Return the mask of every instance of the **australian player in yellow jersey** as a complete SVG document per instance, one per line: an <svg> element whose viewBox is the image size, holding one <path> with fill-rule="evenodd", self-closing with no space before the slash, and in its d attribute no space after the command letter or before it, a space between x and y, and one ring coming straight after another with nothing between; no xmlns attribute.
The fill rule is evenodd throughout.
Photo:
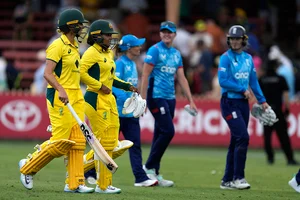
<svg viewBox="0 0 300 200"><path fill-rule="evenodd" d="M83 24L87 22L84 18L83 14L77 9L67 9L60 14L58 25L58 31L61 32L61 36L52 42L46 50L47 58L44 76L48 83L47 92L47 106L52 127L52 134L51 138L40 145L35 146L36 150L33 154L29 154L28 159L22 159L19 163L22 184L28 189L33 189L33 176L54 158L65 155L65 162L67 169L67 174L64 191L69 192L90 193L94 191L94 188L86 187L84 179L83 158L86 143L85 139L78 125L70 112L65 105L68 101L72 105L79 117L84 121L84 110L83 112L84 101L82 93L80 89L80 61L79 46L75 38L79 40L84 28Z"/></svg>
<svg viewBox="0 0 300 200"><path fill-rule="evenodd" d="M85 113L89 120L94 133L104 148L112 158L114 148L118 145L119 125L118 111L117 109L116 100L112 92L112 86L128 91L138 91L135 87L129 83L121 80L115 76L115 72L116 66L114 61L114 57L112 49L117 45L118 39L112 37L112 35L117 33L110 22L105 20L97 20L91 24L88 37L88 44L91 45L84 53L81 60L81 70L80 68L81 81L87 85L87 90L84 97L85 101ZM97 174L97 184L95 192L112 194L121 192L121 189L112 186L112 175L105 165L95 160L95 166ZM93 152L91 151L85 156L93 162Z"/></svg>

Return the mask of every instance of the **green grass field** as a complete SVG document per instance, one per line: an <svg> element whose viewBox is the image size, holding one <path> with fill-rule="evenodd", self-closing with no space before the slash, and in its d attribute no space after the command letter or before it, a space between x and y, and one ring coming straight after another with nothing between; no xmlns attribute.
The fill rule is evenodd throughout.
<svg viewBox="0 0 300 200"><path fill-rule="evenodd" d="M141 188L133 186L134 180L131 170L129 159L128 152L116 160L119 166L118 171L114 174L113 185L122 189L122 193L114 195L92 194L71 194L63 192L65 173L65 169L62 158L56 159L49 164L36 175L34 177L34 188L30 191L24 188L19 179L18 161L29 153L37 142L24 142L0 141L1 160L0 169L1 176L0 189L0 199L11 200L19 199L30 200L28 199L43 200L53 199L57 200L66 199L78 200L87 199L91 200L102 199L110 200L114 199L127 200L151 200L155 199L164 200L183 200L196 199L215 200L219 199L266 200L287 200L298 199L300 195L290 188L287 183L293 174L298 171L298 166L287 166L281 150L276 152L276 163L272 166L266 165L265 156L262 150L249 150L246 171L246 178L251 185L251 189L242 191L234 190L220 190L219 185L223 174L226 154L226 149L212 148L203 148L171 147L167 150L162 162L161 171L165 178L175 181L175 186L171 188L151 187L153 188ZM149 150L149 146L145 146L143 150L144 161L147 158Z"/></svg>

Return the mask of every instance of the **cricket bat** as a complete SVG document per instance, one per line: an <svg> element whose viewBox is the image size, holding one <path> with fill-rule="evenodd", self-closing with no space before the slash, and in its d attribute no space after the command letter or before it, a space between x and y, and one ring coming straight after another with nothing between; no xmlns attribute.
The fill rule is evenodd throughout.
<svg viewBox="0 0 300 200"><path fill-rule="evenodd" d="M103 147L93 133L86 123L82 121L81 120L76 113L70 103L67 103L66 105L76 120L80 127L80 128L86 139L86 140L90 146L94 151L94 152L96 155L94 157L95 160L98 159L105 164L107 168L111 173L115 173L118 168L118 166L114 161L107 153Z"/></svg>

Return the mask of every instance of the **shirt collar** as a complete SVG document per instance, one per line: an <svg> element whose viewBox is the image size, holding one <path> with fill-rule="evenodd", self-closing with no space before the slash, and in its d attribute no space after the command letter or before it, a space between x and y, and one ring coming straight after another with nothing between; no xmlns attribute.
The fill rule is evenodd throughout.
<svg viewBox="0 0 300 200"><path fill-rule="evenodd" d="M98 43L94 43L93 46L97 51L102 52L102 48L103 49ZM110 52L110 50L107 50L107 52Z"/></svg>
<svg viewBox="0 0 300 200"><path fill-rule="evenodd" d="M163 41L161 41L159 42L162 47L166 49L170 49L172 47L168 47Z"/></svg>
<svg viewBox="0 0 300 200"><path fill-rule="evenodd" d="M75 40L74 39L74 44L71 43L65 34L62 34L60 38L61 38L61 39L64 43L65 44L71 45L77 48L79 47L77 46L79 46L77 41Z"/></svg>
<svg viewBox="0 0 300 200"><path fill-rule="evenodd" d="M128 57L128 56L124 54L124 55L121 56L124 61L131 61Z"/></svg>

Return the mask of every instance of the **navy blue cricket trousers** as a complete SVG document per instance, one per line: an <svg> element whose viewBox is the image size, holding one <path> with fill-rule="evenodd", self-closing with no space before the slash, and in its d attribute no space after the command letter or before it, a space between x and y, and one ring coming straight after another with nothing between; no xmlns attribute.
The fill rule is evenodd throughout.
<svg viewBox="0 0 300 200"><path fill-rule="evenodd" d="M169 145L175 133L173 121L175 109L176 101L175 99L169 100L158 98L148 98L147 101L148 107L154 118L155 119L154 132L151 149L150 154L147 161L145 165L147 169L155 169L157 175L158 173L159 175L160 163L165 151Z"/></svg>
<svg viewBox="0 0 300 200"><path fill-rule="evenodd" d="M247 152L249 141L249 135L247 130L249 119L249 105L248 100L244 99L232 99L222 96L220 104L223 118L225 119L229 127L231 135L229 148L228 149L226 164L225 172L224 176L222 180L225 182L231 181L237 179L241 179L245 177L244 173L246 160Z"/></svg>
<svg viewBox="0 0 300 200"><path fill-rule="evenodd" d="M139 118L129 117L119 117L120 121L120 130L123 134L126 140L131 140L134 144L130 149L129 147L130 164L131 162L132 171L135 177L135 183L139 183L149 179L148 178L145 172L142 167L142 152L141 148L140 129Z"/></svg>

